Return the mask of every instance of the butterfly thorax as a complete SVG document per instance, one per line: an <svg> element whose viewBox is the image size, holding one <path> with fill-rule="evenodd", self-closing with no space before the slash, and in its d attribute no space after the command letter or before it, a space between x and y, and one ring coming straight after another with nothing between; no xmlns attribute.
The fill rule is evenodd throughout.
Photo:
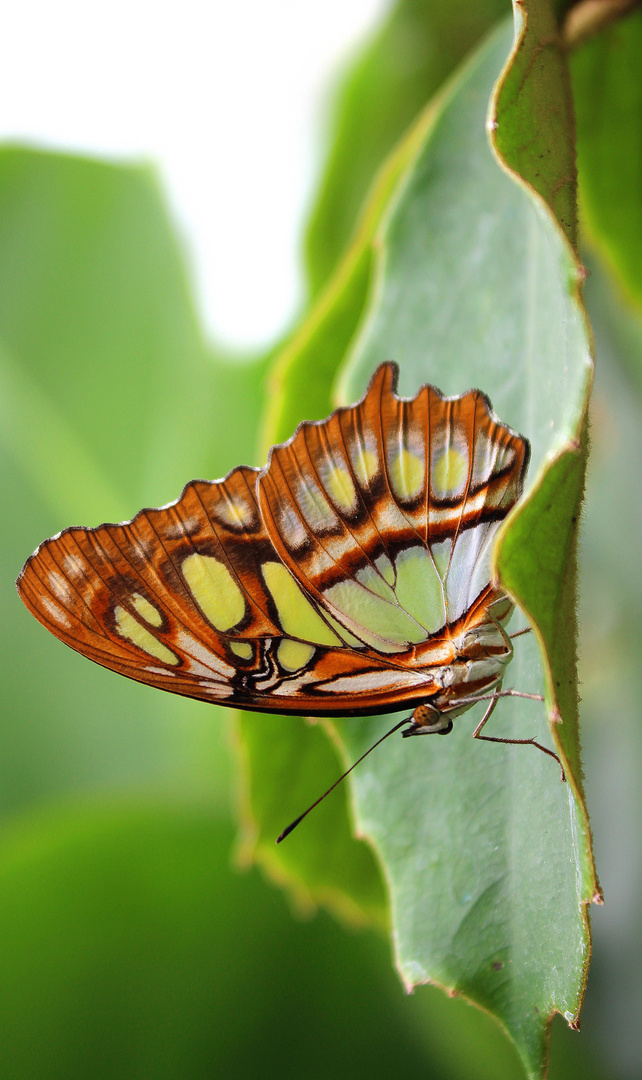
<svg viewBox="0 0 642 1080"><path fill-rule="evenodd" d="M511 642L499 621L491 616L479 624L464 630L460 636L449 640L455 654L451 662L430 671L430 678L441 688L430 699L415 708L412 717L412 726L404 735L436 733L445 734L452 730L452 720L473 706L481 696L491 693L501 685L506 667L513 655Z"/></svg>

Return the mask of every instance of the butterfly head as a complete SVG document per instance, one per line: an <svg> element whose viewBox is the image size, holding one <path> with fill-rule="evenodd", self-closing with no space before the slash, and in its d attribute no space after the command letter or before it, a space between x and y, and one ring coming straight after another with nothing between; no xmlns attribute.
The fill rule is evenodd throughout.
<svg viewBox="0 0 642 1080"><path fill-rule="evenodd" d="M415 708L410 720L410 726L401 733L404 738L410 736L437 733L444 735L450 733L453 727L453 721L447 714L440 712L433 704L425 703Z"/></svg>

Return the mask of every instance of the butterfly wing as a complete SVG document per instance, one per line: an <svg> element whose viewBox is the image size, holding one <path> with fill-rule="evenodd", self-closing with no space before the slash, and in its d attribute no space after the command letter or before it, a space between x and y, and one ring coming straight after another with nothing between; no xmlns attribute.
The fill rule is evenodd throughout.
<svg viewBox="0 0 642 1080"><path fill-rule="evenodd" d="M427 642L438 656L444 637L452 637L496 599L491 583L492 540L500 523L519 496L528 459L528 442L496 421L487 400L480 390L446 400L434 388L426 385L412 401L400 400L395 393L397 366L384 363L375 374L365 399L353 408L339 410L322 424L303 423L288 444L273 448L268 468L258 477L259 506L274 545L284 564L326 613L365 646L391 657L413 652L425 663Z"/></svg>
<svg viewBox="0 0 642 1080"><path fill-rule="evenodd" d="M130 522L91 529L71 528L43 544L26 563L17 585L27 607L56 636L91 659L128 677L187 696L253 709L310 714L344 714L390 710L421 701L439 689L434 670L452 658L452 637L463 618L472 622L491 597L489 553L493 529L517 498L527 457L527 442L494 421L484 397L476 391L448 402L427 386L409 403L394 395L395 365L380 367L363 402L353 408L339 410L321 424L303 423L288 444L275 448L263 472L241 467L219 482L193 481L177 502L161 509L142 511Z"/></svg>

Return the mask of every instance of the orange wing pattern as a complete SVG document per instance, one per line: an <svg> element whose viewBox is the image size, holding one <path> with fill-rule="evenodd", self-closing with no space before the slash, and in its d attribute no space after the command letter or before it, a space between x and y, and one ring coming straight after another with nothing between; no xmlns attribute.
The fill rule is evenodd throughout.
<svg viewBox="0 0 642 1080"><path fill-rule="evenodd" d="M500 625L511 605L492 585L490 559L494 532L520 494L528 457L528 442L497 421L485 396L477 390L449 400L427 385L410 401L396 397L397 366L388 362L378 369L363 400L320 423L303 423L289 442L273 448L263 471L240 466L219 482L192 481L173 505L141 512L130 522L91 529L70 528L42 544L26 564L18 580L19 593L29 610L56 636L91 659L126 676L180 694L244 708L315 715L383 712L432 700L441 709L454 708L459 698L496 686L513 651Z"/></svg>

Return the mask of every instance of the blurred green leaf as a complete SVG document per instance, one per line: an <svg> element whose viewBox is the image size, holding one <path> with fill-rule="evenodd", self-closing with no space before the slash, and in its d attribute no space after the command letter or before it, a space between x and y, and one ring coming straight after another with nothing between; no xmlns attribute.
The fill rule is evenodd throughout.
<svg viewBox="0 0 642 1080"><path fill-rule="evenodd" d="M0 843L0 1052L3 1080L197 1080L221 1076L304 1077L308 1080L381 1078L402 1073L437 1080L516 1080L522 1074L516 1057L489 1019L460 1003L444 1001L435 991L405 999L388 965L386 945L372 934L345 934L325 916L312 921L294 920L279 894L265 887L256 873L240 874L229 866L231 827L195 811L116 803L99 806L84 804L28 818L6 829ZM593 1080L590 1063L581 1080Z"/></svg>
<svg viewBox="0 0 642 1080"><path fill-rule="evenodd" d="M287 885L299 907L304 911L321 902L350 924L370 923L385 931L388 927L387 897L370 846L352 839L347 809L347 790L341 788L311 821L312 836L295 832L290 843L277 848L275 840L289 821L293 820L309 800L309 791L321 792L336 779L338 772L337 754L321 727L311 725L298 717L240 713L238 717L239 735L246 780L251 781L251 789L245 792L245 828L240 850L242 860L257 861L275 882Z"/></svg>
<svg viewBox="0 0 642 1080"><path fill-rule="evenodd" d="M228 872L230 829L198 813L119 807L85 807L22 824L5 834L0 855L0 904L4 943L0 956L0 1053L5 1080L128 1077L181 1078L254 1075L369 1076L383 1067L425 1072L421 1043L396 1000L395 980L381 978L382 949L356 940L351 944L327 920L306 925L292 920L278 894L270 893L255 876ZM368 1022L356 1019L352 1002L367 984ZM431 1075L446 1078L450 1073L439 1070Z"/></svg>
<svg viewBox="0 0 642 1080"><path fill-rule="evenodd" d="M242 371L243 394L221 414L219 394L237 375L228 358L214 355L203 340L190 296L185 266L152 168L110 165L67 155L5 148L0 153L0 343L11 367L2 380L12 397L4 404L11 417L9 448L50 503L51 495L46 480L52 468L49 457L73 439L71 450L61 461L67 480L66 500L58 503L63 514L93 512L116 521L146 504L175 499L189 477L229 468L253 453L252 434L261 404L260 382ZM117 476L116 504L96 506L84 489L86 457L108 485ZM11 438L19 426L30 432L34 443L29 449Z"/></svg>
<svg viewBox="0 0 642 1080"><path fill-rule="evenodd" d="M152 170L16 148L3 148L0 152L0 477L3 506L10 507L0 539L2 627L3 752L0 765L0 803L5 810L71 790L106 787L137 787L226 806L228 794L225 714L198 703L154 693L91 665L42 631L21 605L12 583L29 553L47 536L70 524L91 524L130 516L142 506L174 499L190 477L219 475L244 460L252 464L261 401L264 361L240 364L219 356L203 342L190 298L183 259Z"/></svg>
<svg viewBox="0 0 642 1080"><path fill-rule="evenodd" d="M581 204L585 225L593 242L608 261L625 291L638 305L642 304L642 265L640 257L642 246L642 87L639 72L639 61L642 49L642 12L638 11L584 42L572 55L571 67L577 122Z"/></svg>
<svg viewBox="0 0 642 1080"><path fill-rule="evenodd" d="M371 283L376 231L395 191L416 153L431 118L429 114L421 119L398 146L378 175L352 243L318 300L276 357L270 372L270 392L264 416L261 449L263 458L273 443L288 439L301 419L323 419L333 406L332 386L341 360L351 345L367 302Z"/></svg>
<svg viewBox="0 0 642 1080"><path fill-rule="evenodd" d="M329 277L351 236L365 197L377 170L410 123L455 67L497 19L507 13L506 0L399 0L345 77L334 102L330 127L331 148L307 233L307 265L311 292L316 294Z"/></svg>
<svg viewBox="0 0 642 1080"><path fill-rule="evenodd" d="M642 742L640 738L640 702L642 698L642 577L639 571L642 528L642 485L638 482L642 448L642 401L632 375L642 372L642 317L632 309L594 251L589 258L585 298L595 335L597 363L595 388L591 405L591 445L581 547L580 670L584 748L597 859L606 894L606 906L593 917L594 952L583 1015L583 1031L607 1059L609 1076L636 1077L642 1052L642 1033L636 1019L642 1013L642 909L638 901L642 885ZM615 541L616 558L605 557Z"/></svg>
<svg viewBox="0 0 642 1080"><path fill-rule="evenodd" d="M230 1076L371 1078L403 1073L441 1080L492 1080L499 1066L506 1080L519 1077L519 1067L485 1017L475 1017L463 1006L445 1012L438 998L404 999L387 962L386 946L372 935L346 935L325 916L312 921L293 920L279 894L266 888L256 874L229 872L230 827L193 811L116 804L96 807L87 804L21 821L5 831L0 846L0 920L3 930L0 954L0 1054L4 1080L107 1080L111 1078L178 1080ZM463 1022L467 1027L471 1056L464 1055L458 1033Z"/></svg>

